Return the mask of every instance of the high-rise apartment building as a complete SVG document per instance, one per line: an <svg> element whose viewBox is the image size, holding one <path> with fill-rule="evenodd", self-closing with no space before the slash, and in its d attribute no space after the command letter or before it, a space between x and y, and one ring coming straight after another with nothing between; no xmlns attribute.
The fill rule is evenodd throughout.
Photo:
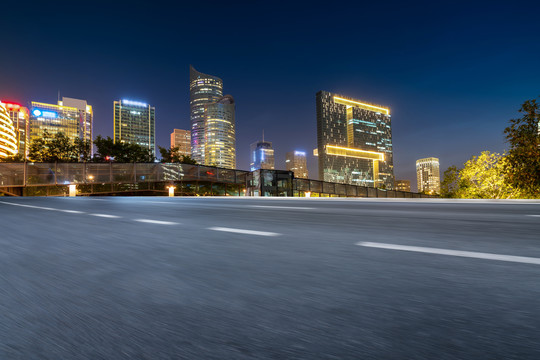
<svg viewBox="0 0 540 360"><path fill-rule="evenodd" d="M418 192L425 192L429 194L440 194L440 180L439 163L439 159L434 157L420 159L416 161L417 182L418 188Z"/></svg>
<svg viewBox="0 0 540 360"><path fill-rule="evenodd" d="M324 181L393 189L394 185L392 139L390 110L388 108L324 91L319 91L316 96L317 118L317 132L319 172L319 179Z"/></svg>
<svg viewBox="0 0 540 360"><path fill-rule="evenodd" d="M205 105L217 102L223 97L223 81L218 77L198 72L193 66L190 66L190 95L191 127L191 151L193 159L201 164L205 164Z"/></svg>
<svg viewBox="0 0 540 360"><path fill-rule="evenodd" d="M177 154L181 156L191 156L191 131L187 130L178 129L174 129L170 136L170 148L178 147Z"/></svg>
<svg viewBox="0 0 540 360"><path fill-rule="evenodd" d="M15 129L17 141L18 153L21 158L26 158L28 153L28 136L29 116L29 112L28 108L15 103L3 102L7 110L9 116L12 122Z"/></svg>
<svg viewBox="0 0 540 360"><path fill-rule="evenodd" d="M18 153L16 132L11 119L9 116L8 111L4 103L0 102L0 158L4 158L14 156Z"/></svg>
<svg viewBox="0 0 540 360"><path fill-rule="evenodd" d="M267 141L262 140L251 144L251 155L250 170L253 171L260 169L268 169L273 170L275 167L274 154L274 150L272 147L272 143Z"/></svg>
<svg viewBox="0 0 540 360"><path fill-rule="evenodd" d="M31 102L29 126L29 141L42 137L45 131L52 135L61 132L72 140L79 138L83 140L92 141L93 112L92 107L84 100L68 98L64 97L62 101L58 101L57 105L38 102Z"/></svg>
<svg viewBox="0 0 540 360"><path fill-rule="evenodd" d="M79 137L84 140L90 141L91 145L91 153L93 153L93 146L92 142L93 138L93 111L92 106L88 104L86 100L75 99L73 98L63 97L61 102L59 100L58 105L67 107L71 108L75 108L78 110L79 132Z"/></svg>
<svg viewBox="0 0 540 360"><path fill-rule="evenodd" d="M400 191L411 192L411 185L409 180L395 180L395 190Z"/></svg>
<svg viewBox="0 0 540 360"><path fill-rule="evenodd" d="M294 172L294 176L297 178L303 178L308 179L308 175L306 153L302 151L292 151L286 153L286 170Z"/></svg>
<svg viewBox="0 0 540 360"><path fill-rule="evenodd" d="M236 153L235 130L235 103L232 95L226 95L215 102L204 105L204 129L205 137L204 141L205 147L204 152L205 160L205 164L208 165L232 169L236 168Z"/></svg>
<svg viewBox="0 0 540 360"><path fill-rule="evenodd" d="M155 108L143 102L128 100L122 100L114 101L114 142L134 143L147 148L151 153L155 157Z"/></svg>

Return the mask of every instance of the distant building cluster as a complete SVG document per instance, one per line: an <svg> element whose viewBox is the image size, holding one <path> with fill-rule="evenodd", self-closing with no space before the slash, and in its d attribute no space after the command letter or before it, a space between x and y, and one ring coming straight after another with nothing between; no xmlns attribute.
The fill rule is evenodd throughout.
<svg viewBox="0 0 540 360"><path fill-rule="evenodd" d="M337 183L373 187L390 190L411 191L410 180L396 180L394 174L391 114L389 107L322 90L316 94L316 107L317 147L313 154L318 157L318 180ZM202 73L190 65L189 78L191 129L174 129L170 136L170 147L176 149L177 155L191 157L199 164L231 169L236 169L236 105L233 96L223 94L223 80L219 77ZM61 132L71 139L93 140L93 107L85 100L64 97L55 104L33 101L26 107L20 104L9 102L0 102L0 158L18 156L24 159L28 158L28 149L32 141L43 137L46 132L52 135ZM138 100L122 99L113 102L113 142L133 143L147 148L152 155L156 156L156 110L154 106ZM440 193L439 162L438 158L427 158L416 161L418 191L433 194ZM276 161L272 142L264 140L264 133L262 140L252 143L250 149L250 170L267 169L276 170ZM285 163L277 167L294 173L294 177L309 179L306 151L294 150L286 153Z"/></svg>

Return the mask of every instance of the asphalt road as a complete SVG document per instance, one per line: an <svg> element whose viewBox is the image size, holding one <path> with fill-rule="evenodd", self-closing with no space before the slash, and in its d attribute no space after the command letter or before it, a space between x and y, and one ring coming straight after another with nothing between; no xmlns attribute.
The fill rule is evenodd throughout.
<svg viewBox="0 0 540 360"><path fill-rule="evenodd" d="M93 198L0 198L0 360L21 359L476 359L540 359L540 202L489 202L428 200L280 199L115 197Z"/></svg>

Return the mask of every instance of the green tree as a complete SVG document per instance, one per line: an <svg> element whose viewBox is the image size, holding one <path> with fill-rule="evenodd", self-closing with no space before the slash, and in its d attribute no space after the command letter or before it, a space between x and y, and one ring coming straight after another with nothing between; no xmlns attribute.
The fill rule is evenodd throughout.
<svg viewBox="0 0 540 360"><path fill-rule="evenodd" d="M478 156L474 156L468 161L464 165L463 169L459 171L459 179L453 174L448 177L449 182L453 179L455 186L455 197L462 198L506 199L520 196L519 190L515 189L508 180L506 169L507 165L507 158L497 153L492 153L488 151L484 151Z"/></svg>
<svg viewBox="0 0 540 360"><path fill-rule="evenodd" d="M158 146L162 158L161 161L163 163L180 163L182 159L180 158L182 157L178 154L179 148L180 147L173 147L168 149L160 146Z"/></svg>
<svg viewBox="0 0 540 360"><path fill-rule="evenodd" d="M440 189L441 193L441 197L446 198L456 198L461 183L460 178L460 170L455 165L451 165L444 173L443 176L443 180L442 180Z"/></svg>
<svg viewBox="0 0 540 360"><path fill-rule="evenodd" d="M522 195L526 197L540 198L540 109L539 105L535 99L524 102L519 112L524 115L519 118L510 120L510 125L504 131L506 139L510 146L507 157L505 167L509 183L516 188L522 190Z"/></svg>
<svg viewBox="0 0 540 360"><path fill-rule="evenodd" d="M41 138L32 141L29 147L29 154L28 156L31 161L38 162L76 162L80 159L78 146L62 132L59 132L53 135L50 134L45 130Z"/></svg>
<svg viewBox="0 0 540 360"><path fill-rule="evenodd" d="M96 153L93 160L97 162L106 162L110 161L119 162L152 162L154 159L149 149L140 145L133 143L127 143L119 142L115 143L111 137L104 138L99 134L94 141L94 145L96 146Z"/></svg>
<svg viewBox="0 0 540 360"><path fill-rule="evenodd" d="M196 165L198 164L197 161L190 156L188 155L182 155L180 163L187 164Z"/></svg>

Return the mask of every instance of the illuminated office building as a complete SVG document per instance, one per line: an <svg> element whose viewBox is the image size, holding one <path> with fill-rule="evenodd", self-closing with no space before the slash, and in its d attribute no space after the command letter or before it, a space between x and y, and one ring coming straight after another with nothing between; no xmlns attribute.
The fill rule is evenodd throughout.
<svg viewBox="0 0 540 360"><path fill-rule="evenodd" d="M274 155L274 151L272 147L272 143L267 141L264 140L251 144L251 155L250 170L253 171L260 169L268 169L272 170L275 168Z"/></svg>
<svg viewBox="0 0 540 360"><path fill-rule="evenodd" d="M417 178L418 192L424 192L430 194L440 194L440 181L439 162L438 158L431 157L417 160L416 165Z"/></svg>
<svg viewBox="0 0 540 360"><path fill-rule="evenodd" d="M319 91L316 96L317 118L317 133L319 172L319 180L325 181L390 189L394 189L393 160L391 123L391 116L388 108L324 91Z"/></svg>
<svg viewBox="0 0 540 360"><path fill-rule="evenodd" d="M208 165L232 169L236 168L236 153L235 130L235 104L232 95L226 95L217 101L204 106L204 128L205 138L204 140L205 148L204 152L205 156L205 164Z"/></svg>
<svg viewBox="0 0 540 360"><path fill-rule="evenodd" d="M91 153L93 153L93 146L92 142L93 138L93 111L92 106L88 104L86 100L75 99L73 98L63 97L62 100L58 102L58 105L63 106L69 108L76 108L78 112L79 130L79 137L83 140L88 140L91 144Z"/></svg>
<svg viewBox="0 0 540 360"><path fill-rule="evenodd" d="M220 78L198 72L193 66L190 66L190 95L191 127L191 151L193 159L201 164L205 164L205 105L217 102L223 97L223 82Z"/></svg>
<svg viewBox="0 0 540 360"><path fill-rule="evenodd" d="M73 99L64 97L62 101L58 101L57 105L38 102L31 102L29 129L29 142L35 139L42 138L44 132L46 131L51 135L61 132L73 141L77 138L88 141L92 141L92 135L93 113L92 106L88 105L85 100Z"/></svg>
<svg viewBox="0 0 540 360"><path fill-rule="evenodd" d="M399 191L403 191L410 192L411 190L411 185L409 180L395 180L395 190Z"/></svg>
<svg viewBox="0 0 540 360"><path fill-rule="evenodd" d="M29 116L29 112L28 108L15 103L3 102L7 110L9 116L14 126L16 135L17 141L18 152L21 158L26 158L28 151L28 136Z"/></svg>
<svg viewBox="0 0 540 360"><path fill-rule="evenodd" d="M15 128L6 108L6 104L0 102L0 158L4 158L14 156L18 153L17 140Z"/></svg>
<svg viewBox="0 0 540 360"><path fill-rule="evenodd" d="M187 130L178 129L174 129L170 136L170 148L178 147L177 154L181 156L191 156L191 131Z"/></svg>
<svg viewBox="0 0 540 360"><path fill-rule="evenodd" d="M122 100L114 101L114 142L130 143L134 143L146 148L151 152L152 156L155 156L155 108L143 102L127 100Z"/></svg>
<svg viewBox="0 0 540 360"><path fill-rule="evenodd" d="M308 175L306 153L302 151L291 151L286 154L286 170L294 172L294 176L297 178L303 178L308 179Z"/></svg>

